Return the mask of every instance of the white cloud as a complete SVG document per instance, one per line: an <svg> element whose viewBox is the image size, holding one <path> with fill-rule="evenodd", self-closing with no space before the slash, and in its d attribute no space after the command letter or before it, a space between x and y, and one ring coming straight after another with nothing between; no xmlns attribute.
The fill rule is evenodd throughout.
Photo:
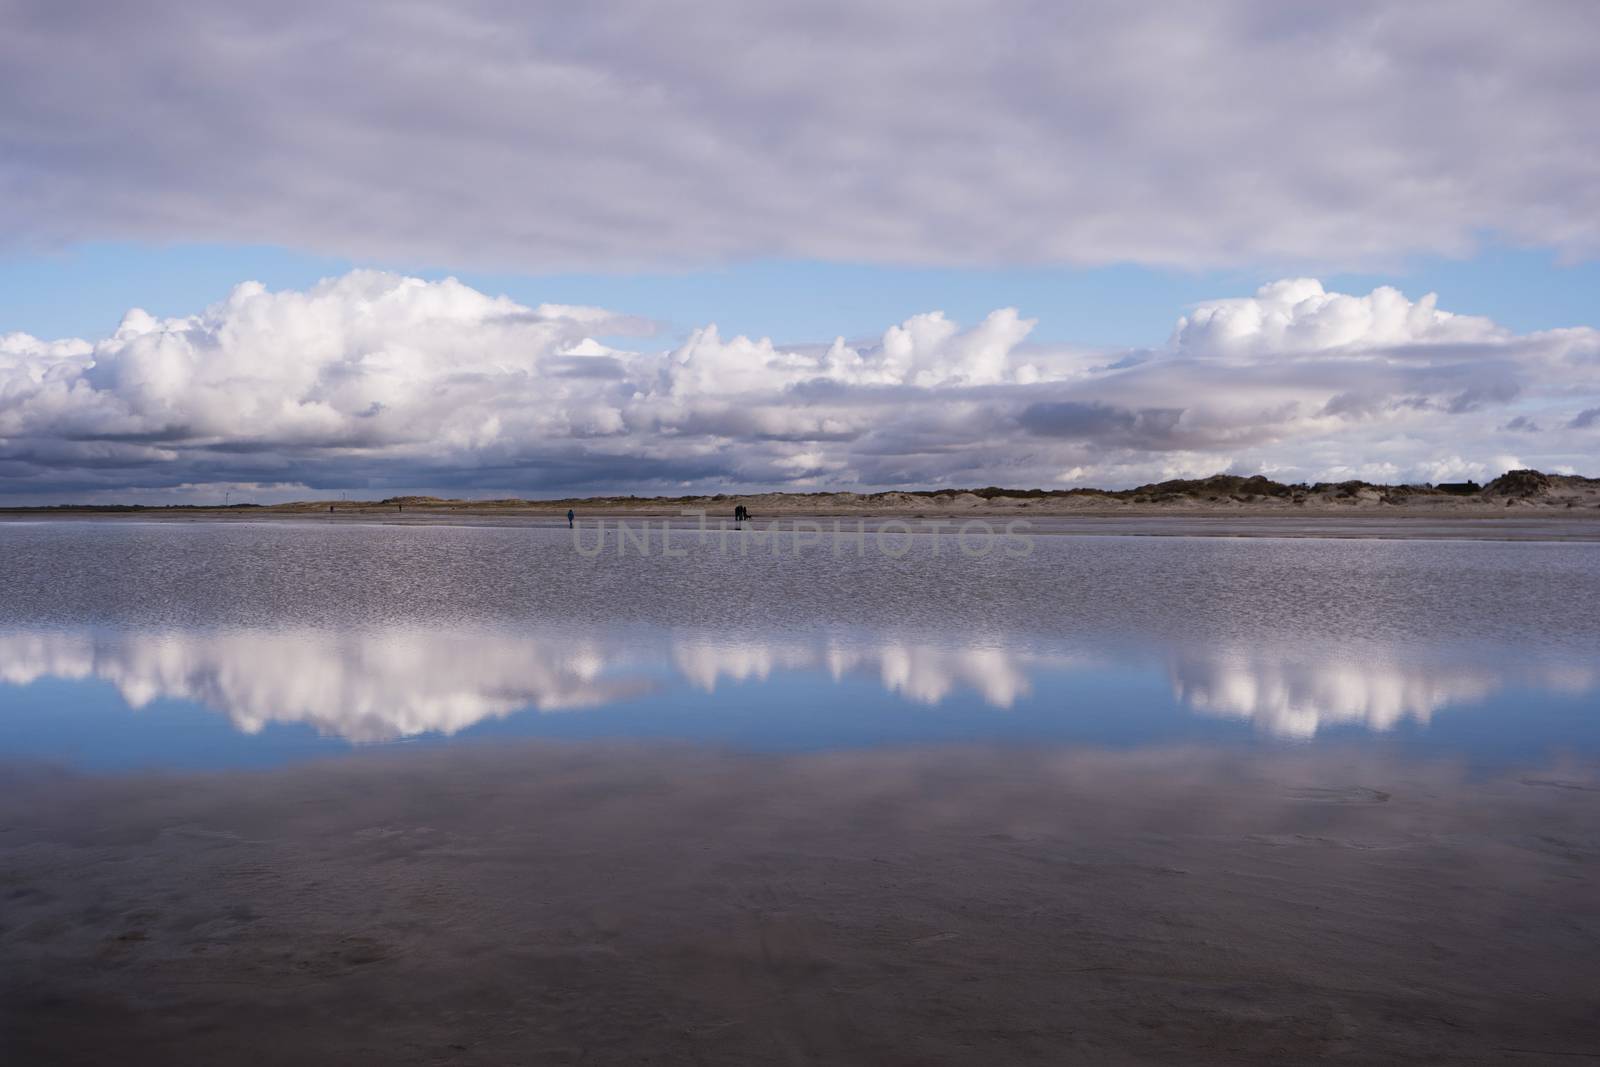
<svg viewBox="0 0 1600 1067"><path fill-rule="evenodd" d="M924 0L830 1L794 8L739 0L583 5L466 0L448 5L221 0L201 14L177 0L111 7L67 1L8 6L0 48L0 238L16 246L103 239L238 241L314 249L363 260L562 270L772 257L903 263L1081 263L1387 265L1408 254L1464 254L1484 234L1587 256L1600 247L1599 143L1591 132L1600 92L1593 56L1600 6L1559 0L1360 0L1311 8L1265 0L1053 5L1014 0L955 0L930 13Z"/></svg>
<svg viewBox="0 0 1600 1067"><path fill-rule="evenodd" d="M1433 344L1491 342L1505 339L1509 334L1486 318L1453 314L1437 309L1437 295L1429 293L1414 303L1393 287L1380 287L1364 297L1327 292L1318 280L1301 278L1279 281L1262 286L1254 297L1213 301L1203 305L1179 320L1170 343L1178 350L1189 353L1223 356L1278 355Z"/></svg>
<svg viewBox="0 0 1600 1067"><path fill-rule="evenodd" d="M243 283L225 300L194 315L159 320L135 308L112 335L94 342L0 335L0 473L8 499L52 499L165 488L178 500L197 500L205 487L282 486L265 495L299 498L347 488L529 493L677 490L683 487L1122 484L1231 469L1310 479L1435 480L1492 476L1509 465L1591 468L1594 428L1584 414L1600 406L1600 332L1585 327L1518 336L1485 319L1443 312L1431 294L1413 302L1390 288L1363 295L1328 293L1314 280L1274 282L1250 298L1218 300L1188 310L1162 349L1098 353L1028 343L1034 320L1002 308L968 329L935 311L889 326L878 340L785 346L702 327L673 349L614 347L596 340L647 332L642 319L604 309L518 303L461 285L360 270L297 292Z"/></svg>

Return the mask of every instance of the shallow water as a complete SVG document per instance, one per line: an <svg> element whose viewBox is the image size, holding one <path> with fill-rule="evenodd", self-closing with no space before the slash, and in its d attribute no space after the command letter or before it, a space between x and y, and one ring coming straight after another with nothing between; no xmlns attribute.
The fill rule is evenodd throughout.
<svg viewBox="0 0 1600 1067"><path fill-rule="evenodd" d="M1121 748L1196 743L1263 748L1338 742L1456 758L1477 766L1536 764L1600 751L1600 547L1594 544L1308 538L934 537L803 543L677 533L670 556L613 538L594 556L594 531L455 526L65 522L0 525L0 757L99 769L272 765L391 743L460 744L508 736L693 741L757 750L817 750L942 742L1059 743Z"/></svg>
<svg viewBox="0 0 1600 1067"><path fill-rule="evenodd" d="M1600 547L1597 543L1110 536L827 538L805 545L718 535L584 555L562 528L117 522L0 524L0 1062L168 1064L841 1063L1574 1063L1596 1049L1592 971L1600 943L1600 621Z"/></svg>

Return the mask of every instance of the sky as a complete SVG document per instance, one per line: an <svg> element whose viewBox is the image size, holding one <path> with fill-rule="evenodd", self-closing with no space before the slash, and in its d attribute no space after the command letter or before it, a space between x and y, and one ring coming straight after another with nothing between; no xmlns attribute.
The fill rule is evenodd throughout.
<svg viewBox="0 0 1600 1067"><path fill-rule="evenodd" d="M1228 471L1295 480L1480 481L1517 466L1600 476L1600 66L1600 6L1586 0L1353 2L1316 8L1258 0L1189 3L886 2L348 3L0 2L0 502L276 500L421 492L464 497L957 486L1114 487Z"/></svg>

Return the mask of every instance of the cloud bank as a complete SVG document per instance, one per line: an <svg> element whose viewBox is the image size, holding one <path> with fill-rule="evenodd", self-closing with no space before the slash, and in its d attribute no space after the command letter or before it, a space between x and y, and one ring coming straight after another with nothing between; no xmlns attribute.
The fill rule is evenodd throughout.
<svg viewBox="0 0 1600 1067"><path fill-rule="evenodd" d="M1385 265L1406 254L1466 254L1483 235L1587 256L1600 246L1599 68L1600 6L1580 0L1362 0L1313 8L1264 0L1124 4L890 0L789 5L730 0L582 5L473 0L447 4L251 2L107 4L73 0L0 0L0 244L39 246L107 238L272 243L374 261L565 270L788 257L898 264L1067 263Z"/></svg>
<svg viewBox="0 0 1600 1067"><path fill-rule="evenodd" d="M1010 486L1121 485L1228 469L1289 479L1427 481L1491 476L1519 464L1591 473L1600 431L1600 331L1584 327L1522 335L1384 287L1366 295L1333 294L1311 279L1273 282L1254 295L1191 307L1159 349L1098 351L1029 344L1033 320L1005 307L966 327L932 311L890 326L877 338L786 347L704 326L670 349L652 340L650 323L620 312L564 305L526 306L461 285L360 270L301 291L271 292L252 282L196 315L159 320L135 308L111 336L94 341L0 334L0 492L9 500L138 498L140 492L208 501L230 486L269 500L346 491L548 495L770 487L798 489L1001 484Z"/></svg>

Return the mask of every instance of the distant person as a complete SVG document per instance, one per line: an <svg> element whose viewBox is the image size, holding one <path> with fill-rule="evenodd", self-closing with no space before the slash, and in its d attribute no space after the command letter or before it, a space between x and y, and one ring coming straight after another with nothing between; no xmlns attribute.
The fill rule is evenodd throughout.
<svg viewBox="0 0 1600 1067"><path fill-rule="evenodd" d="M575 511L570 507L566 514L566 515L570 529L574 528L575 518Z"/></svg>

